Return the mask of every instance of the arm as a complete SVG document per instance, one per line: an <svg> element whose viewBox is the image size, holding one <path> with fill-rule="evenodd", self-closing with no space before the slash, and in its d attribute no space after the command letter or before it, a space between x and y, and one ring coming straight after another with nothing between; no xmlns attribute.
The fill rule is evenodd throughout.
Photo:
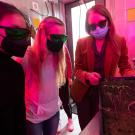
<svg viewBox="0 0 135 135"><path fill-rule="evenodd" d="M79 79L79 80L85 84L86 84L86 78L85 77L87 72L86 71L86 67L84 67L85 63L84 65L83 56L81 50L81 40L78 40L76 48L75 57L75 66L74 73L75 77Z"/></svg>
<svg viewBox="0 0 135 135"><path fill-rule="evenodd" d="M21 67L18 73L19 77L19 78L17 82L17 86L16 86L18 94L17 100L18 98L18 100L16 108L16 117L17 121L16 122L16 126L18 127L18 131L17 131L19 135L25 135L26 133L26 116L25 103L24 98L25 100L25 79L24 75L23 70Z"/></svg>
<svg viewBox="0 0 135 135"><path fill-rule="evenodd" d="M72 83L72 64L70 55L67 47L65 45L65 50L66 64L66 77L68 80L69 85L73 84Z"/></svg>
<svg viewBox="0 0 135 135"><path fill-rule="evenodd" d="M98 85L101 77L99 73L91 71L88 70L88 63L89 65L88 61L92 60L89 58L88 59L88 54L86 54L91 52L88 52L86 47L88 47L85 45L90 43L87 43L87 39L86 42L83 40L83 43L80 39L77 44L76 50L75 65L75 76L82 82L87 85ZM95 65L91 65L92 67ZM95 63L90 63L93 64ZM91 55L92 57L92 54Z"/></svg>
<svg viewBox="0 0 135 135"><path fill-rule="evenodd" d="M121 44L121 54L118 64L118 66L120 70L120 72L122 76L126 76L135 75L135 71L133 71L130 64L129 65L128 56L128 50L125 39L123 38L122 37Z"/></svg>
<svg viewBox="0 0 135 135"><path fill-rule="evenodd" d="M22 65L24 72L25 73L29 62L27 61L29 61L29 57L32 53L31 52L31 47L28 47L24 57L23 58L17 57L14 56L13 59L17 62ZM32 55L31 57L33 58Z"/></svg>

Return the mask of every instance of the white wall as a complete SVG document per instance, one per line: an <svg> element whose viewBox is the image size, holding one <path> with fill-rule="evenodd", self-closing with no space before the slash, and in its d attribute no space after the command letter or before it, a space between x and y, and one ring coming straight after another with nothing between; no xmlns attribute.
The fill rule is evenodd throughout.
<svg viewBox="0 0 135 135"><path fill-rule="evenodd" d="M49 9L49 14L47 14L47 9L45 4L45 0L0 0L2 1L10 3L14 5L18 8L25 12L25 13L31 17L35 16L36 17L43 18L47 16L48 15L52 15L52 11L50 2L46 2ZM54 13L55 17L57 17L63 20L64 22L64 12L65 14L64 9L64 4L60 2L61 3L54 3L53 8L54 6ZM39 10L36 12L38 12L44 15L45 16L40 16L40 15L30 10L33 9L33 2L36 2L38 4Z"/></svg>
<svg viewBox="0 0 135 135"><path fill-rule="evenodd" d="M133 67L132 59L135 57L135 21L130 22L129 20L128 22L128 16L127 18L128 13L128 9L135 8L135 0L106 0L106 6L111 13L116 29L116 32L121 35L125 37L126 39L129 51L129 55L130 61Z"/></svg>

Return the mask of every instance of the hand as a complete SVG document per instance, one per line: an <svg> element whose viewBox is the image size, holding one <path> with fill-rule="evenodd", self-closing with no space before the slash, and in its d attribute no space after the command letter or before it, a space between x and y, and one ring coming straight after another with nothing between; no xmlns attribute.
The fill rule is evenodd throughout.
<svg viewBox="0 0 135 135"><path fill-rule="evenodd" d="M90 83L92 85L98 85L100 81L101 77L99 73L95 72L90 72L92 73L86 73L86 78Z"/></svg>

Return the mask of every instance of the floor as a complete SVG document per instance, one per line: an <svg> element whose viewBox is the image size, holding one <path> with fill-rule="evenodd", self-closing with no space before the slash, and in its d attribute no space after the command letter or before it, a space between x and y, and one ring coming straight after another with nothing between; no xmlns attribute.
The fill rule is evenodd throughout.
<svg viewBox="0 0 135 135"><path fill-rule="evenodd" d="M72 114L72 117L74 126L74 130L71 132L69 132L65 129L68 129L65 127L67 127L66 123L67 125L67 116L64 110L62 108L60 111L60 118L61 132L58 134L56 135L100 135L102 134L101 127L101 122L100 124L101 118L101 114L102 113L98 112L97 113L93 118L88 124L85 129L81 132L78 120L78 116L76 114Z"/></svg>
<svg viewBox="0 0 135 135"><path fill-rule="evenodd" d="M60 114L60 118L61 132L57 135L79 135L81 131L80 128L78 121L78 116L76 114L72 114L72 117L74 126L74 130L71 132L69 132L65 129L67 129L67 119L68 121L67 116L64 110L62 109L61 108Z"/></svg>

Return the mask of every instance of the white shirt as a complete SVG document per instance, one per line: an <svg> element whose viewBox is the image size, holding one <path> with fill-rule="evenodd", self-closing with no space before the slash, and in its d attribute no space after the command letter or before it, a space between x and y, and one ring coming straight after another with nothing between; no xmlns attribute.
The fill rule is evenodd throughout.
<svg viewBox="0 0 135 135"><path fill-rule="evenodd" d="M56 68L54 67L53 60L53 56L52 54L48 54L46 61L42 64L41 71L41 80L40 89L38 89L36 88L36 84L33 83L34 75L31 74L31 78L27 83L27 84L29 87L29 88L26 92L25 101L26 99L26 119L32 122L33 123L39 123L50 118L56 114L59 110L60 105L58 103L60 99L59 98L59 90L57 86L56 85Z"/></svg>

